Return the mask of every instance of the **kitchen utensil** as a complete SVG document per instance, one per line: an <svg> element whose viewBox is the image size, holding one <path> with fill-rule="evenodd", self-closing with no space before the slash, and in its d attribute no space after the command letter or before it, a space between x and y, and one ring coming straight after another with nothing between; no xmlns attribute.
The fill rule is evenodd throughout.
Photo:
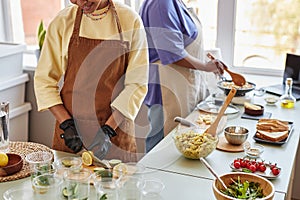
<svg viewBox="0 0 300 200"><path fill-rule="evenodd" d="M222 180L217 174L206 160L205 158L201 157L200 160L209 170L217 179L222 185L224 188L225 189L227 189L227 186L226 185Z"/></svg>
<svg viewBox="0 0 300 200"><path fill-rule="evenodd" d="M221 61L220 61L222 64L225 71L231 76L232 80L235 84L235 85L242 86L246 84L246 79L241 75L233 72L229 70L227 66ZM207 54L207 55L211 60L215 60L215 57L210 53Z"/></svg>
<svg viewBox="0 0 300 200"><path fill-rule="evenodd" d="M232 99L235 95L236 93L236 89L234 88L232 88L229 93L227 97L224 102L223 106L221 108L215 120L205 132L211 134L213 136L215 136L217 132L217 128L222 116L223 116L224 113L226 109L230 103Z"/></svg>

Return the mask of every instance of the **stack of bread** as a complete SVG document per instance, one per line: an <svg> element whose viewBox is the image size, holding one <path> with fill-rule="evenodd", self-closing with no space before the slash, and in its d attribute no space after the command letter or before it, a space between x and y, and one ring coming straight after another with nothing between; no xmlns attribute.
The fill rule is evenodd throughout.
<svg viewBox="0 0 300 200"><path fill-rule="evenodd" d="M289 133L289 129L288 122L283 121L276 119L260 119L257 124L256 126L257 132L256 130L256 135L258 138L274 142L278 142L283 140L287 138Z"/></svg>

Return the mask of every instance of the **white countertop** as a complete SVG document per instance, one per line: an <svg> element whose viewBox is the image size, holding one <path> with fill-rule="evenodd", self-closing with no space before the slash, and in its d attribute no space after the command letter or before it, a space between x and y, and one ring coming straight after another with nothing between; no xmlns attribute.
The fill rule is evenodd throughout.
<svg viewBox="0 0 300 200"><path fill-rule="evenodd" d="M266 144L262 144L265 148L262 158L268 161L277 162L280 167L282 168L281 175L272 181L277 192L288 195L292 186L290 184L292 177L294 162L296 158L297 149L299 144L300 124L299 125L300 120L295 120L298 118L300 111L300 102L297 102L294 109L282 109L279 105L273 106L266 106L263 97L253 97L253 103L257 103L265 106L265 112L272 112L272 118L275 118L294 122L294 129L287 143L281 146ZM152 169L159 169L170 173L174 173L188 176L197 177L203 179L214 179L213 175L208 170L199 160L192 160L184 158L177 150L172 139L172 132L149 153L139 162ZM231 171L230 164L236 158L244 156L244 152L236 153L231 153L218 150L214 150L206 159L216 171L219 174L227 173ZM228 116L227 125L238 125L246 127L249 131L249 136L247 140L251 143L256 143L252 138L255 132L255 126L257 122L256 120L242 119L241 116L243 109L240 105L240 113L233 116ZM198 116L198 111L196 111L187 118L191 120Z"/></svg>

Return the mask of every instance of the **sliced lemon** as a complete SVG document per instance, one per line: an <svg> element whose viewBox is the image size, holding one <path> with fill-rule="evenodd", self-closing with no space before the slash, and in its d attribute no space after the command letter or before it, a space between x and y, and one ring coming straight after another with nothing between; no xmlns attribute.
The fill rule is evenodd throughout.
<svg viewBox="0 0 300 200"><path fill-rule="evenodd" d="M7 166L9 160L7 154L3 152L0 152L0 167L4 167Z"/></svg>
<svg viewBox="0 0 300 200"><path fill-rule="evenodd" d="M114 166L113 170L113 174L117 177L121 177L119 176L123 175L127 174L128 170L128 166L127 165L123 163L120 163L116 165L117 166Z"/></svg>
<svg viewBox="0 0 300 200"><path fill-rule="evenodd" d="M82 163L87 166L88 166L92 165L93 161L92 154L93 156L93 153L89 151L86 151L82 153Z"/></svg>
<svg viewBox="0 0 300 200"><path fill-rule="evenodd" d="M118 159L112 159L108 161L111 166L112 167L113 167L121 163L122 163L122 161Z"/></svg>

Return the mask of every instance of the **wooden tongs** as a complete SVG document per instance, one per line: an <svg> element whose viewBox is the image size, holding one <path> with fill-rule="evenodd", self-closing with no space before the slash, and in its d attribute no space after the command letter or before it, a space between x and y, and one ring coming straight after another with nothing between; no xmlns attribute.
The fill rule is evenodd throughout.
<svg viewBox="0 0 300 200"><path fill-rule="evenodd" d="M227 66L223 62L219 60L219 62L221 62L225 71L230 75L234 84L238 86L242 86L246 84L246 79L241 74L235 73L229 70ZM207 57L211 59L211 60L215 60L215 58L211 53L207 53Z"/></svg>

